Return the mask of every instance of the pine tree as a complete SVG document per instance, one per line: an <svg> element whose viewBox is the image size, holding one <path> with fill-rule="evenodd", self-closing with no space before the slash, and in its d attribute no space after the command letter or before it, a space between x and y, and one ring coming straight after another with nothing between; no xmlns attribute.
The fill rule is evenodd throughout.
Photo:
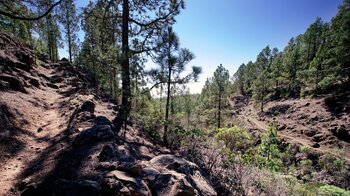
<svg viewBox="0 0 350 196"><path fill-rule="evenodd" d="M76 8L73 0L66 0L61 3L60 7L59 16L60 21L63 25L65 30L65 40L68 46L69 57L69 61L72 63L73 62L74 50L78 47L77 40L77 33L79 30L79 17L78 17Z"/></svg>
<svg viewBox="0 0 350 196"><path fill-rule="evenodd" d="M267 129L265 134L262 135L261 139L261 143L258 148L258 152L262 159L263 160L259 163L261 164L268 167L270 169L275 171L278 170L280 165L281 165L280 157L280 152L278 148L279 141L278 138L277 134L277 130L274 124L270 123Z"/></svg>
<svg viewBox="0 0 350 196"><path fill-rule="evenodd" d="M221 128L222 115L221 114L225 100L227 99L227 95L229 84L229 78L230 78L228 70L224 68L222 64L220 64L214 73L212 80L212 92L214 93L215 99L217 106L217 128Z"/></svg>
<svg viewBox="0 0 350 196"><path fill-rule="evenodd" d="M192 72L185 76L180 76L185 70L185 66L194 58L194 54L187 49L179 49L179 39L170 26L162 33L159 45L162 46L155 50L157 56L155 62L160 65L160 68L152 70L153 77L156 81L155 86L162 84L166 84L166 90L167 94L166 98L165 115L165 120L166 122L164 126L163 142L166 144L167 142L167 137L169 121L169 115L170 109L175 110L171 101L172 93L171 85L175 86L175 84L185 84L193 80L197 80L199 75L201 72L201 67L192 66Z"/></svg>

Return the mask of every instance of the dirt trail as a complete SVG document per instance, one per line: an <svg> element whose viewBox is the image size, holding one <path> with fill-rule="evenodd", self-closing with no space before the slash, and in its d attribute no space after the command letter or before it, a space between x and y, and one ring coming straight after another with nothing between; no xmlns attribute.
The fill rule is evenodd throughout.
<svg viewBox="0 0 350 196"><path fill-rule="evenodd" d="M53 138L58 134L62 132L65 127L63 125L67 123L67 119L61 117L60 110L61 103L65 98L59 93L67 89L54 89L46 86L42 86L41 89L30 89L28 94L25 95L21 94L5 92L1 92L2 101L4 101L12 104L10 109L15 109L19 115L28 122L20 129L26 130L26 135L19 135L15 138L20 141L23 145L20 150L16 154L8 155L6 160L4 160L0 166L0 193L5 193L10 190L17 178L17 177L29 163L31 161L37 158L42 153L43 149L47 148ZM54 75L48 70L40 70L50 78ZM59 83L55 85L61 85Z"/></svg>
<svg viewBox="0 0 350 196"><path fill-rule="evenodd" d="M246 108L243 108L243 111L236 116L246 123L250 124L253 127L260 130L260 131L264 131L268 128L268 124L264 122L259 120L252 115L248 115ZM312 145L311 141L308 140L303 138L289 135L278 131L277 133L279 137L284 139L293 143L310 146ZM313 148L314 150L323 154L329 152L327 148L321 147L319 148ZM229 99L229 103L231 108L233 109L235 105L233 101ZM350 159L346 157L344 157L346 161L348 161L350 164ZM252 111L254 111L254 107L250 107L248 108Z"/></svg>

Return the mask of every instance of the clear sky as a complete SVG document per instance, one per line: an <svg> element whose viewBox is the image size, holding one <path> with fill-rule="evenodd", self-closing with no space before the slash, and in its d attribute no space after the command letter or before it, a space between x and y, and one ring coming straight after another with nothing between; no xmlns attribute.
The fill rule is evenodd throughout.
<svg viewBox="0 0 350 196"><path fill-rule="evenodd" d="M240 65L251 60L255 61L257 54L269 44L271 48L276 47L281 51L285 47L291 37L304 33L308 26L315 21L316 17L321 17L323 21L330 21L332 17L336 15L339 6L343 0L186 0L186 7L177 18L177 22L174 27L180 39L181 47L189 48L197 57L188 65L197 65L203 67L203 72L198 82L189 85L191 93L199 93L207 77L211 77L219 64L223 64L229 71L232 76ZM77 0L78 7L84 5L88 1ZM61 50L61 57L67 54Z"/></svg>

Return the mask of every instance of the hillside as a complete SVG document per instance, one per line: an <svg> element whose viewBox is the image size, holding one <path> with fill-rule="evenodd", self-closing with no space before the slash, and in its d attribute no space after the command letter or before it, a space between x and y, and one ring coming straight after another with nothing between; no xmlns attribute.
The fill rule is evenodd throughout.
<svg viewBox="0 0 350 196"><path fill-rule="evenodd" d="M85 72L72 66L67 60L63 59L57 63L51 62L44 56L12 38L6 34L0 33L0 177L0 195L114 195L118 193L125 195L217 195L202 169L195 164L173 154L167 149L154 143L136 126L128 126L126 130L118 130L114 120L117 113L118 105L115 100L98 90L94 84L91 76Z"/></svg>
<svg viewBox="0 0 350 196"><path fill-rule="evenodd" d="M262 132L267 129L269 122L273 122L277 127L279 137L289 144L294 143L303 146L308 146L321 155L334 149L343 149L347 160L350 164L350 123L349 102L347 101L350 95L345 94L343 95L334 97L339 101L332 100L332 105L327 104L327 98L308 98L290 99L278 101L272 101L267 104L263 114L255 106L254 100L249 101L248 97L240 96L233 96L229 102L232 108L233 114L235 121L248 129L257 129Z"/></svg>

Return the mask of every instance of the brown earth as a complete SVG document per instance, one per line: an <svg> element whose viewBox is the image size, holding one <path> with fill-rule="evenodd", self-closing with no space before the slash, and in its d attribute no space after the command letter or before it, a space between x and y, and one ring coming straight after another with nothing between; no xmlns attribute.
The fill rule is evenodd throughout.
<svg viewBox="0 0 350 196"><path fill-rule="evenodd" d="M346 159L350 164L350 123L349 102L342 105L343 109L337 112L332 107L328 106L326 97L316 98L305 98L274 101L268 102L264 108L264 113L260 113L258 107L254 107L254 102L245 97L241 96L233 96L229 101L230 105L233 110L233 118L242 126L251 130L256 130L260 133L267 129L269 122L273 122L277 127L279 137L286 142L310 146L313 150L322 154L328 152L332 149L344 149ZM343 96L345 100L349 100L350 96L345 94Z"/></svg>
<svg viewBox="0 0 350 196"><path fill-rule="evenodd" d="M208 195L217 195L207 178L204 172L194 164L174 155L161 155L171 153L168 149L154 143L142 132L136 126L128 126L126 130L120 130L114 122L118 107L117 102L101 92L89 81L93 81L89 75L71 65L65 60L55 63L50 62L43 56L5 34L0 34L0 195L111 195L119 193L127 195L182 195L193 195L197 194Z"/></svg>

